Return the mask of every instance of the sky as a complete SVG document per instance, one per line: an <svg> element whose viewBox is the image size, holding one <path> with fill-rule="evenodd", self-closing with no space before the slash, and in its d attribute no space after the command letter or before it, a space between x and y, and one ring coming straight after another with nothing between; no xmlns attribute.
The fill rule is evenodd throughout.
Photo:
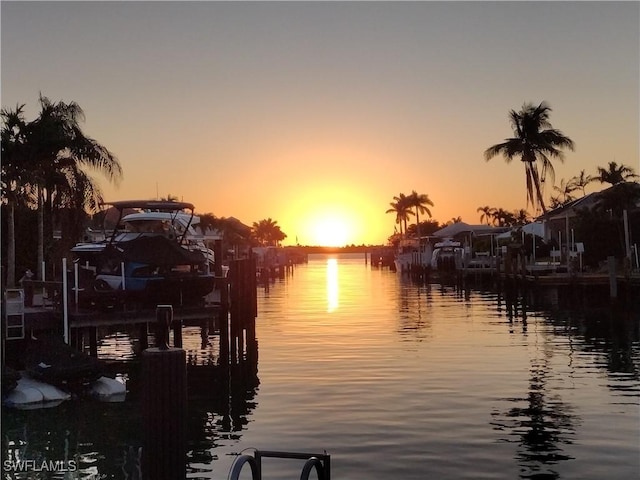
<svg viewBox="0 0 640 480"><path fill-rule="evenodd" d="M527 103L549 103L551 124L573 140L577 148L555 163L555 184L614 161L640 171L639 149L640 113L640 2L241 2L1 2L1 100L3 109L24 103L28 121L37 117L40 93L53 101L77 102L85 112L83 131L109 149L123 166L124 177L117 187L96 174L106 201L171 197L196 204L196 212L236 218L249 225L271 217L287 236L284 244L384 244L394 231L396 215L385 213L394 196L415 191L430 196L432 219L442 223L458 217L470 224L480 223L479 206L536 212L527 206L524 167L517 159L508 165L501 156L485 162L483 151L513 135L507 114ZM546 199L555 192L547 178Z"/></svg>

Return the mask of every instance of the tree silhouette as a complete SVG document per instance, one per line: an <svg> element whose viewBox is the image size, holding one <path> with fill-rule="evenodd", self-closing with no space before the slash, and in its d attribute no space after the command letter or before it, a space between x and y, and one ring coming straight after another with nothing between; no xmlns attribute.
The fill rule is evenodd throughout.
<svg viewBox="0 0 640 480"><path fill-rule="evenodd" d="M638 178L633 169L624 165L619 165L614 161L608 163L607 168L599 167L597 168L598 176L594 178L602 183L607 183L614 185Z"/></svg>
<svg viewBox="0 0 640 480"><path fill-rule="evenodd" d="M411 210L412 205L410 203L409 197L402 193L397 196L393 196L394 201L390 203L391 208L384 213L396 213L396 223L400 225L400 233L407 233L407 222L409 218L413 213ZM404 224L404 230L402 229Z"/></svg>
<svg viewBox="0 0 640 480"><path fill-rule="evenodd" d="M562 148L574 149L574 144L572 140L562 134L559 130L553 129L549 120L551 108L543 101L537 107L530 103L523 105L522 109L518 112L511 110L509 116L514 135L503 142L492 146L485 150L484 155L487 161L498 155L502 155L508 164L517 156L524 163L525 171L527 195L527 204L531 203L535 208L536 204L545 214L546 208L543 197L543 184L548 173L553 180L554 172L551 157L562 161L564 157Z"/></svg>

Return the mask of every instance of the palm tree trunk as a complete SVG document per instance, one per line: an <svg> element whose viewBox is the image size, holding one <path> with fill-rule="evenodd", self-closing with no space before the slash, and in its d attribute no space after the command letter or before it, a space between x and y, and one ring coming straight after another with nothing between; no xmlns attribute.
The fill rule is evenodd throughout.
<svg viewBox="0 0 640 480"><path fill-rule="evenodd" d="M16 272L15 257L15 209L13 202L8 202L7 237L8 244L7 259L7 279L6 277L7 287L11 288L15 287Z"/></svg>
<svg viewBox="0 0 640 480"><path fill-rule="evenodd" d="M531 161L531 170L536 191L536 195L538 199L539 204L542 209L543 214L547 212L542 195L539 176L536 165Z"/></svg>

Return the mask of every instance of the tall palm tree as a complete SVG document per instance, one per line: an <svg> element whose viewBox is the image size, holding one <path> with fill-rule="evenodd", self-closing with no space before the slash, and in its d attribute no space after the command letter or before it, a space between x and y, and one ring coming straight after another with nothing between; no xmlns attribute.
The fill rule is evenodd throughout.
<svg viewBox="0 0 640 480"><path fill-rule="evenodd" d="M15 253L15 210L19 205L28 203L33 201L33 178L31 170L23 167L27 162L28 153L27 148L28 133L27 124L24 115L24 105L17 105L15 110L1 109L0 114L2 119L1 138L1 151L2 161L0 165L0 182L2 203L7 205L7 286L14 287L16 276Z"/></svg>
<svg viewBox="0 0 640 480"><path fill-rule="evenodd" d="M560 131L552 128L549 118L550 108L545 102L541 102L537 107L530 103L524 105L518 113L512 109L509 113L510 122L515 136L507 139L502 143L496 144L485 150L484 155L487 161L498 155L503 155L507 163L511 162L514 157L519 157L525 166L525 171L527 194L527 204L531 203L535 208L536 204L545 214L546 209L543 197L543 183L548 173L553 180L554 172L551 157L562 161L564 157L562 148L574 149L574 142Z"/></svg>
<svg viewBox="0 0 640 480"><path fill-rule="evenodd" d="M487 206L483 206L485 207L479 207L477 208L477 212L482 212L481 216L480 217L480 222L482 223L486 221L486 225L490 225L490 221L492 218L494 211L495 213L495 208Z"/></svg>
<svg viewBox="0 0 640 480"><path fill-rule="evenodd" d="M624 165L618 165L615 161L611 161L606 169L602 167L597 167L598 176L595 178L602 183L607 183L614 185L637 178L638 176L631 167L628 167Z"/></svg>
<svg viewBox="0 0 640 480"><path fill-rule="evenodd" d="M426 213L431 219L432 215L431 212L427 206L434 206L433 202L430 199L427 194L418 194L414 189L411 194L407 197L409 206L415 208L417 231L418 239L420 240L421 233L420 230L420 219L419 217L420 213Z"/></svg>
<svg viewBox="0 0 640 480"><path fill-rule="evenodd" d="M408 198L405 194L401 193L397 196L393 196L394 201L390 203L391 208L384 213L396 213L396 223L400 225L400 231L401 235L407 233L407 222L409 218L413 213L411 210L411 206ZM404 224L404 230L402 229Z"/></svg>
<svg viewBox="0 0 640 480"><path fill-rule="evenodd" d="M29 141L31 153L30 165L37 178L39 213L39 232L38 265L39 270L44 258L44 236L51 240L55 210L65 207L82 211L86 209L95 210L102 200L100 189L87 173L85 169L97 171L116 184L122 178L122 169L116 157L103 146L93 139L85 135L80 126L80 122L84 120L84 112L77 103L52 102L41 94L39 98L41 108L38 118L29 124ZM81 187L81 194L76 193Z"/></svg>

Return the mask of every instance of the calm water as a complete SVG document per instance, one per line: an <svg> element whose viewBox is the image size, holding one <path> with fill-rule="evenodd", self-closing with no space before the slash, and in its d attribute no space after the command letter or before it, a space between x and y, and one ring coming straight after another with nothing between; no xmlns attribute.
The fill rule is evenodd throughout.
<svg viewBox="0 0 640 480"><path fill-rule="evenodd" d="M640 471L640 349L638 308L573 310L543 306L539 299L528 299L535 307L510 309L495 292L471 289L460 291L451 286L412 284L393 272L366 267L363 255L311 256L307 265L298 266L292 276L259 290L257 333L259 345L257 371L251 365L233 373L226 388L190 377L188 479L226 479L236 453L252 448L320 452L325 450L332 456L332 479L515 479L519 478L616 479L638 478ZM76 458L81 469L63 478L126 478L122 470L128 448L140 445L136 362L120 372L128 379L131 392L124 403L107 404L89 400L68 402L52 409L27 411L3 410L3 458ZM216 339L203 337L197 327L185 329L185 346L193 363L206 364L217 359ZM135 336L114 331L102 341L101 355L130 356L138 348ZM299 463L266 459L264 478L300 478ZM30 474L14 478L40 478Z"/></svg>

